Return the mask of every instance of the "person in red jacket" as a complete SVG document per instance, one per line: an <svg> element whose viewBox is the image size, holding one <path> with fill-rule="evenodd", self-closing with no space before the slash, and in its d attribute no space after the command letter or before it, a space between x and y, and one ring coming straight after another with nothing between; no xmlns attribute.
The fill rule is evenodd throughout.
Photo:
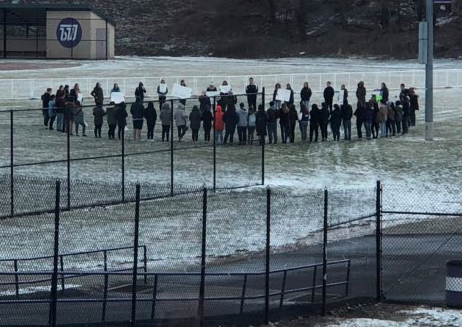
<svg viewBox="0 0 462 327"><path fill-rule="evenodd" d="M216 110L214 117L214 129L216 133L215 139L218 144L223 144L223 136L224 126L223 113L221 105L217 105Z"/></svg>

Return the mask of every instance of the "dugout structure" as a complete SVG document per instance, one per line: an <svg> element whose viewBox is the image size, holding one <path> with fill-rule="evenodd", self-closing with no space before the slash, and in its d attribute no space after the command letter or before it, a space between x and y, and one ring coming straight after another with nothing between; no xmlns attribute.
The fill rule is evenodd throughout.
<svg viewBox="0 0 462 327"><path fill-rule="evenodd" d="M83 59L109 59L114 57L115 24L110 18L86 4L24 4L0 3L0 58L7 58Z"/></svg>

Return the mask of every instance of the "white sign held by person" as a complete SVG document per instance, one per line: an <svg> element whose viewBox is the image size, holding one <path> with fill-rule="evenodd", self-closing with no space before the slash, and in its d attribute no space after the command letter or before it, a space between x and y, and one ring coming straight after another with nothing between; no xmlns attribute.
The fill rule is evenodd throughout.
<svg viewBox="0 0 462 327"><path fill-rule="evenodd" d="M187 87L182 86L179 84L174 84L172 92L172 96L177 97L181 99L186 99L191 98L192 94L192 89Z"/></svg>
<svg viewBox="0 0 462 327"><path fill-rule="evenodd" d="M225 94L229 93L231 89L231 85L221 85L220 88L220 92L224 94Z"/></svg>
<svg viewBox="0 0 462 327"><path fill-rule="evenodd" d="M166 93L167 91L167 84L163 83L159 84L159 92L162 93Z"/></svg>
<svg viewBox="0 0 462 327"><path fill-rule="evenodd" d="M208 91L207 93L206 91L206 96L209 97L215 97L219 95L219 92L217 91Z"/></svg>
<svg viewBox="0 0 462 327"><path fill-rule="evenodd" d="M83 94L79 93L77 96L77 100L81 105L83 102Z"/></svg>
<svg viewBox="0 0 462 327"><path fill-rule="evenodd" d="M291 90L283 89L278 89L277 95L276 96L276 100L280 101L289 102L291 97Z"/></svg>
<svg viewBox="0 0 462 327"><path fill-rule="evenodd" d="M338 101L340 105L343 105L344 100L345 90L340 90L339 93L338 97Z"/></svg>
<svg viewBox="0 0 462 327"><path fill-rule="evenodd" d="M110 101L116 103L114 104L119 104L123 102L125 102L124 95L122 92L112 92Z"/></svg>

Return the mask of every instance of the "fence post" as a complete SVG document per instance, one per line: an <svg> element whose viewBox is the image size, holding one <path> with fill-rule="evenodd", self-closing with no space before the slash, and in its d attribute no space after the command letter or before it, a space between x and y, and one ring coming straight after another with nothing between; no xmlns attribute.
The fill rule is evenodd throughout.
<svg viewBox="0 0 462 327"><path fill-rule="evenodd" d="M173 108L174 103L173 98L171 101L170 99L171 105L171 114L170 121L171 129L170 134L171 141L170 139L170 144L171 168L171 181L170 179L171 187L170 194L173 198L174 194L174 147L173 140L174 130L173 132L174 127L173 123L174 119Z"/></svg>
<svg viewBox="0 0 462 327"><path fill-rule="evenodd" d="M57 181L56 184L55 213L55 218L54 241L53 271L51 289L50 317L50 325L53 327L57 326L57 295L58 273L59 245L60 211L60 181Z"/></svg>
<svg viewBox="0 0 462 327"><path fill-rule="evenodd" d="M213 191L215 194L216 190L216 145L217 147L216 140L215 119L216 111L216 96L214 96L213 99Z"/></svg>
<svg viewBox="0 0 462 327"><path fill-rule="evenodd" d="M261 185L265 185L265 143L265 137L264 135L259 137L263 138L263 139L261 143L262 149L262 151L261 156L262 154L261 162L262 166L261 167ZM264 109L265 107L265 87L263 87L262 90L262 105Z"/></svg>
<svg viewBox="0 0 462 327"><path fill-rule="evenodd" d="M382 204L381 206L382 200L381 202L382 191L381 182L377 180L376 193L376 297L377 301L381 301L382 297L382 280L381 276L382 266L382 241L381 220Z"/></svg>
<svg viewBox="0 0 462 327"><path fill-rule="evenodd" d="M327 312L327 303L326 299L327 287L327 248L328 226L328 193L327 188L324 192L324 206L323 229L323 270L322 293L322 316L325 316Z"/></svg>
<svg viewBox="0 0 462 327"><path fill-rule="evenodd" d="M267 199L266 214L266 249L265 272L265 324L269 325L269 303L270 281L270 249L271 217L271 190L268 186L266 194Z"/></svg>
<svg viewBox="0 0 462 327"><path fill-rule="evenodd" d="M14 124L13 111L11 108L10 113L10 216L14 216Z"/></svg>
<svg viewBox="0 0 462 327"><path fill-rule="evenodd" d="M204 184L203 193L203 206L202 229L202 238L201 261L201 276L199 298L198 314L200 321L200 326L202 327L204 324L204 318L205 296L205 283L206 261L206 247L207 225L207 189Z"/></svg>
<svg viewBox="0 0 462 327"><path fill-rule="evenodd" d="M67 117L66 121L67 135L67 210L70 210L71 204L71 175L70 156L70 127L71 129L70 122L70 116L71 112L69 107L66 107Z"/></svg>
<svg viewBox="0 0 462 327"><path fill-rule="evenodd" d="M132 291L132 307L131 322L131 326L135 326L136 320L136 313L137 291L137 284L138 262L138 258L139 236L139 226L140 204L140 184L136 184L136 194L135 215L135 219L134 242L134 256L133 268Z"/></svg>
<svg viewBox="0 0 462 327"><path fill-rule="evenodd" d="M121 186L121 192L122 200L124 203L125 199L125 130L123 127L122 131L121 142L121 155L122 159L121 166L122 171L121 180L122 185Z"/></svg>

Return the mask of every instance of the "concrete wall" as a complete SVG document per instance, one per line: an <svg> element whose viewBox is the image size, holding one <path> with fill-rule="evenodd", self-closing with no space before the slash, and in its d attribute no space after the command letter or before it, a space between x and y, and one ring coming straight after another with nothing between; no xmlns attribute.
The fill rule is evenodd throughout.
<svg viewBox="0 0 462 327"><path fill-rule="evenodd" d="M47 58L63 58L86 59L106 59L104 50L104 56L97 57L97 46L96 29L106 29L106 21L97 15L90 11L47 11L47 40L46 44ZM67 48L61 45L57 38L56 32L59 22L65 18L72 18L78 21L82 29L82 37L80 43L73 48ZM114 58L114 27L108 22L108 58ZM105 45L105 34L103 39L99 39L100 47ZM104 41L104 45L100 44Z"/></svg>

